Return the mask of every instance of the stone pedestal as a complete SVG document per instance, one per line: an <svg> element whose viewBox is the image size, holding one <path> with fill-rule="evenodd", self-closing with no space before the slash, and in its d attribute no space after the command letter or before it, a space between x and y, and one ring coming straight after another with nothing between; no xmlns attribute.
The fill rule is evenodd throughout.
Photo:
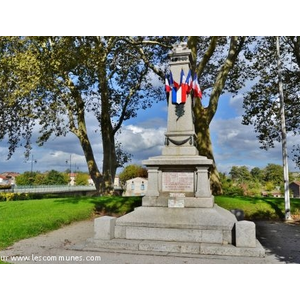
<svg viewBox="0 0 300 300"><path fill-rule="evenodd" d="M177 104L168 103L168 120L167 131L165 135L165 143L161 156L152 157L142 162L148 168L148 189L142 201L142 206L130 213L115 220L109 219L95 221L95 242L97 246L102 248L159 252L164 251L178 253L250 256L264 256L264 251L255 238L255 227L252 222L238 222L235 216L230 212L214 204L214 198L211 192L209 177L209 169L214 161L200 155L195 145L195 135L192 106L192 97L188 95L186 102L182 104L183 114L178 114ZM179 75L182 69L187 75L189 68L189 60L190 50L182 45L174 49L171 56L170 67L175 81L179 82ZM102 235L97 232L103 230Z"/></svg>

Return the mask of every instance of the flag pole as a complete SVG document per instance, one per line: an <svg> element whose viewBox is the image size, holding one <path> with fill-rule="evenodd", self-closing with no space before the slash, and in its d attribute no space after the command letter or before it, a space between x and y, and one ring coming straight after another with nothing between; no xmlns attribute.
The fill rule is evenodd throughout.
<svg viewBox="0 0 300 300"><path fill-rule="evenodd" d="M285 209L285 220L292 220L291 216L290 207L289 183L288 161L287 146L287 136L286 129L285 114L284 99L281 68L280 51L280 47L279 38L277 35L276 40L277 56L278 78L278 83L280 103L280 116L281 120L282 142L282 155L283 163L284 183L284 187Z"/></svg>

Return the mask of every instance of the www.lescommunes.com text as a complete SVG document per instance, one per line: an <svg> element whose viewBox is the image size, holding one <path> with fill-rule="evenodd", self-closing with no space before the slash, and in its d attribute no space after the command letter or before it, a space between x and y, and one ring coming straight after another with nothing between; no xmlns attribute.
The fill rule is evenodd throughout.
<svg viewBox="0 0 300 300"><path fill-rule="evenodd" d="M97 262L101 261L101 256L80 256L75 255L65 256L61 255L55 256L41 256L32 254L31 256L26 256L22 255L18 256L19 255L11 256L0 256L0 260L4 261L17 262L69 262Z"/></svg>

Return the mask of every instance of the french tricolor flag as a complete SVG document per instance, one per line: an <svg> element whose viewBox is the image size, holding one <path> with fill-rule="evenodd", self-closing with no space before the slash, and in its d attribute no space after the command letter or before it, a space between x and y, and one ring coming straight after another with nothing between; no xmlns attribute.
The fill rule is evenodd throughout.
<svg viewBox="0 0 300 300"><path fill-rule="evenodd" d="M185 76L183 69L182 68L180 75L180 82L179 86L178 84L174 82L175 89L172 90L172 103L174 104L178 104L185 103L187 99L188 86L186 77Z"/></svg>
<svg viewBox="0 0 300 300"><path fill-rule="evenodd" d="M167 93L171 92L172 88L171 88L168 76L166 76L165 79L165 90Z"/></svg>
<svg viewBox="0 0 300 300"><path fill-rule="evenodd" d="M166 75L165 82L165 89L167 93L171 92L172 94L172 104L177 104L186 103L187 99L187 94L188 94L192 91L194 83L192 79L191 70L189 70L187 77L186 77L182 68L180 75L180 81L179 85L173 78L172 73L171 71L167 77Z"/></svg>
<svg viewBox="0 0 300 300"><path fill-rule="evenodd" d="M172 104L177 104L178 98L178 94L180 94L181 89L179 84L175 81L173 79L172 72L170 72L170 76L169 79L170 85L172 89Z"/></svg>
<svg viewBox="0 0 300 300"><path fill-rule="evenodd" d="M189 70L186 80L187 88L187 93L189 94L191 92L192 88L192 81L191 70Z"/></svg>
<svg viewBox="0 0 300 300"><path fill-rule="evenodd" d="M195 97L197 97L201 99L202 97L202 92L198 82L197 74L195 73L192 85L193 91L194 98Z"/></svg>

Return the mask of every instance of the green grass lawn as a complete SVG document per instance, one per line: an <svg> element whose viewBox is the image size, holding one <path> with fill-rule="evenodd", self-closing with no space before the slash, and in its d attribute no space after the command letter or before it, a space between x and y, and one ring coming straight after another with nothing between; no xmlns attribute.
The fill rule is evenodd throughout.
<svg viewBox="0 0 300 300"><path fill-rule="evenodd" d="M4 202L0 202L0 250L5 248L17 241L23 239L38 235L49 231L57 229L63 225L73 222L90 218L96 213L119 216L133 210L137 206L141 206L141 198L137 197L130 197L126 198L120 197L75 197L71 198L63 198L53 199L33 200Z"/></svg>
<svg viewBox="0 0 300 300"><path fill-rule="evenodd" d="M63 225L69 224L72 222L90 218L96 213L98 214L120 216L131 211L136 207L141 205L141 197L114 197L80 197L34 200L4 202L0 202L0 250L5 248L22 239L31 237L60 228ZM224 196L217 196L215 199L216 204L227 209L242 209L245 213L245 218L250 220L259 219L284 219L284 200L275 198L228 197ZM292 214L300 215L300 199L291 199Z"/></svg>
<svg viewBox="0 0 300 300"><path fill-rule="evenodd" d="M261 197L257 198L251 197L243 197L239 196L235 197L219 196L215 196L215 203L224 208L229 210L234 209L240 209L244 211L245 215L245 219L251 220L260 219L284 219L285 215L284 216L285 211L284 200L283 198L269 198ZM291 209L291 214L300 216L300 199L290 199Z"/></svg>

